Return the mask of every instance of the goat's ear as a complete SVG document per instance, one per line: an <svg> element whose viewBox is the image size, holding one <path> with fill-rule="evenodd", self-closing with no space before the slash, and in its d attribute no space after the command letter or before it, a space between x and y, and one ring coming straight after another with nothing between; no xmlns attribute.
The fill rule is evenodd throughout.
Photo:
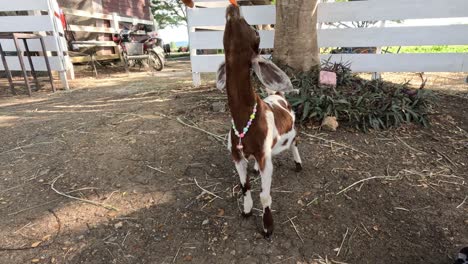
<svg viewBox="0 0 468 264"><path fill-rule="evenodd" d="M293 89L293 86L288 76L277 66L272 62L261 57L262 56L258 56L253 59L252 64L253 69L259 79L267 89L273 90L279 92L293 92L298 90Z"/></svg>
<svg viewBox="0 0 468 264"><path fill-rule="evenodd" d="M216 88L222 91L224 91L226 88L226 71L225 62L222 62L219 67L217 71L216 82Z"/></svg>

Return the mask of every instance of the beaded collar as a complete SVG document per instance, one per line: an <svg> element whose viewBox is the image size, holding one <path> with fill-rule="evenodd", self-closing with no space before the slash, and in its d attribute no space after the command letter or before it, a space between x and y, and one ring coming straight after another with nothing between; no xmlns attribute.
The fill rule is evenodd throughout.
<svg viewBox="0 0 468 264"><path fill-rule="evenodd" d="M243 148L242 139L244 138L248 131L252 123L255 118L257 110L257 104L256 102L253 108L253 111L247 124L243 129L241 134L238 130L237 130L233 119L231 119L232 124L232 128L234 131L235 135L239 138L239 142L237 146L237 149L241 151Z"/></svg>

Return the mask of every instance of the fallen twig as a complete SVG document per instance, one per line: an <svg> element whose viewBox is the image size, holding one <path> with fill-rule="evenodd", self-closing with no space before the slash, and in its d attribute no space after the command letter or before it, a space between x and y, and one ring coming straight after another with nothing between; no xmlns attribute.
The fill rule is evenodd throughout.
<svg viewBox="0 0 468 264"><path fill-rule="evenodd" d="M343 237L343 239L339 248L337 252L337 255L336 256L338 257L340 253L344 243L346 239L347 235L349 231L349 228L347 228L345 233Z"/></svg>
<svg viewBox="0 0 468 264"><path fill-rule="evenodd" d="M21 150L21 149L30 147L36 145L47 144L51 144L56 142L57 141L54 141L50 142L44 142L32 143L27 145L21 146L19 146L15 148L1 152L0 151L0 155L4 154L17 150Z"/></svg>
<svg viewBox="0 0 468 264"><path fill-rule="evenodd" d="M161 173L165 174L167 173L158 168L150 166L151 165L145 165L148 167L152 169Z"/></svg>
<svg viewBox="0 0 468 264"><path fill-rule="evenodd" d="M393 180L398 179L398 176L373 176L368 178L362 179L356 182L345 188L337 193L335 194L338 195L342 193L345 192L353 187L358 184L374 179L384 179Z"/></svg>
<svg viewBox="0 0 468 264"><path fill-rule="evenodd" d="M302 242L303 244L304 242L304 241L300 235L294 223L291 218L288 217L289 220L292 225L292 226L294 229L297 235L300 239Z"/></svg>
<svg viewBox="0 0 468 264"><path fill-rule="evenodd" d="M395 137L408 148L418 153L423 154L427 154L427 152L422 151L415 148L411 146L405 142L399 137Z"/></svg>
<svg viewBox="0 0 468 264"><path fill-rule="evenodd" d="M316 198L314 199L305 206L307 207L318 200L318 198Z"/></svg>
<svg viewBox="0 0 468 264"><path fill-rule="evenodd" d="M61 231L61 222L57 215L56 214L52 209L47 210L54 216L58 225L56 234L52 240L49 243L45 244L40 244L36 246L18 247L20 248L8 247L0 247L0 251L14 251L25 250L41 248L47 247L55 242L57 238Z"/></svg>
<svg viewBox="0 0 468 264"><path fill-rule="evenodd" d="M192 128L203 132L211 136L215 139L220 142L224 145L226 145L226 143L223 137L219 135L217 135L213 133L200 128L198 126L190 125L184 122L179 118L181 117L177 117L177 121L182 124L184 125Z"/></svg>
<svg viewBox="0 0 468 264"><path fill-rule="evenodd" d="M365 234L366 232L369 236L370 237L372 238L372 236L368 230L367 229L361 221L361 227L362 225L364 232L365 230Z"/></svg>
<svg viewBox="0 0 468 264"><path fill-rule="evenodd" d="M176 253L176 254L173 259L172 263L175 263L177 257L181 248L182 247L179 247Z"/></svg>
<svg viewBox="0 0 468 264"><path fill-rule="evenodd" d="M34 209L38 208L51 203L58 201L63 198L59 198L52 200L38 205L27 208L11 213L8 214L8 216L16 215L17 214ZM76 192L84 190L92 189L96 189L98 188L90 187L84 187L86 188L82 188L74 190L67 192L67 194Z"/></svg>
<svg viewBox="0 0 468 264"><path fill-rule="evenodd" d="M434 148L433 148L436 153L437 153L447 160L449 163L455 167L458 167L458 165L454 162L445 154L441 152Z"/></svg>
<svg viewBox="0 0 468 264"><path fill-rule="evenodd" d="M91 204L97 206L102 207L108 210L118 211L118 209L110 205L105 204L89 200L80 198L73 196L67 194L56 189L55 189L54 185L57 180L62 177L63 177L63 173L62 175L60 175L53 180L51 184L51 189L58 194L68 198L80 201Z"/></svg>
<svg viewBox="0 0 468 264"><path fill-rule="evenodd" d="M303 132L300 133L304 135L305 135L311 138L318 139L324 141L328 143L337 145L342 147L345 148L349 149L355 152L360 153L368 157L370 157L370 155L366 153L356 149L352 147L342 143L339 143L333 140L325 139L325 138L313 135Z"/></svg>
<svg viewBox="0 0 468 264"><path fill-rule="evenodd" d="M468 197L467 195L462 202L463 203L461 203L456 207L457 209L464 205L465 202L467 201Z"/></svg>
<svg viewBox="0 0 468 264"><path fill-rule="evenodd" d="M224 199L223 198L205 189L199 185L195 177L194 179L195 183L197 186L198 187L206 193L210 194L211 195L220 199Z"/></svg>

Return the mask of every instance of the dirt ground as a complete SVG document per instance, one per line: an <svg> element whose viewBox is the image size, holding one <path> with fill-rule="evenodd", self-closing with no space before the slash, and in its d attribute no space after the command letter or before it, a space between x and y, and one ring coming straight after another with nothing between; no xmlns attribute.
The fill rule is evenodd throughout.
<svg viewBox="0 0 468 264"><path fill-rule="evenodd" d="M276 156L272 189L275 230L272 240L267 242L260 234L261 222L258 209L249 219L241 218L238 179L228 153L220 138L229 130L229 113L212 111L213 102L226 102L225 96L214 89L212 80L200 88L192 88L188 62L169 62L167 69L153 76L145 72L133 72L130 77L117 70L102 70L99 79L91 78L89 72L79 72L70 92L48 93L47 88L31 97L9 95L3 79L0 95L0 263L10 264L23 263L262 263L452 263L455 253L468 243L468 201L462 203L468 195L468 87L462 74L429 75L428 88L438 90L438 103L432 115L432 127L426 128L411 125L388 131L363 133L344 127L331 134L312 127L302 127L299 146L305 169L300 173L294 173L294 162L289 152ZM260 179L252 173L254 208L262 208L258 199ZM416 75L384 75L395 80L413 79L418 86ZM63 195L90 200L100 205L85 203ZM196 127L219 136L213 137ZM216 194L218 198L200 189Z"/></svg>

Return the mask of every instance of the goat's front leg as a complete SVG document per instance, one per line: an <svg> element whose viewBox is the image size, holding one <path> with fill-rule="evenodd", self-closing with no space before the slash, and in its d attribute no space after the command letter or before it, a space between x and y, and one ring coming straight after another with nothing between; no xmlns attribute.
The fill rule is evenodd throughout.
<svg viewBox="0 0 468 264"><path fill-rule="evenodd" d="M243 158L242 158L238 161L234 161L236 169L238 173L240 178L240 182L244 199L243 200L244 209L243 210L242 215L246 217L251 216L252 214L253 201L251 197L251 190L250 181L249 177L247 173L248 161Z"/></svg>
<svg viewBox="0 0 468 264"><path fill-rule="evenodd" d="M262 185L262 190L260 194L260 199L262 204L263 210L263 229L265 237L268 238L270 237L273 231L274 225L271 209L272 199L270 194L271 190L272 177L273 171L273 166L271 156L266 156L265 155L256 158L258 163L261 177Z"/></svg>

